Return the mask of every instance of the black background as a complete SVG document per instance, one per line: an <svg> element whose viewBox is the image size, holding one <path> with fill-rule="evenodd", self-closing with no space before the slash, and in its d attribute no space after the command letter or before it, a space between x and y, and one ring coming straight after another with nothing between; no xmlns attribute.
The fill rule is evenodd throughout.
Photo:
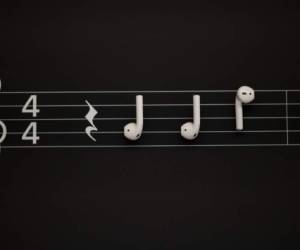
<svg viewBox="0 0 300 250"><path fill-rule="evenodd" d="M272 148L192 148L162 149L48 149L2 150L0 161L0 199L1 249L299 249L299 147ZM234 89L242 83L246 83L257 89L299 89L299 6L288 1L265 1L258 4L245 2L231 3L199 2L196 6L183 2L143 6L139 4L90 2L76 3L54 2L50 4L42 1L37 3L25 1L1 5L0 21L1 39L0 72L4 90L84 90L173 89Z"/></svg>

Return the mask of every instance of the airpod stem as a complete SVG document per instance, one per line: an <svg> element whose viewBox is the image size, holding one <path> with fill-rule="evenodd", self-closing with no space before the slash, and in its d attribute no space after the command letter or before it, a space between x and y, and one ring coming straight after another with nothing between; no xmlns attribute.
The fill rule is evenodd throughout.
<svg viewBox="0 0 300 250"><path fill-rule="evenodd" d="M143 96L141 95L137 95L136 98L136 122L137 128L139 131L141 133L143 129Z"/></svg>
<svg viewBox="0 0 300 250"><path fill-rule="evenodd" d="M243 111L242 104L238 97L237 96L235 100L235 104L236 120L236 129L239 130L243 130Z"/></svg>
<svg viewBox="0 0 300 250"><path fill-rule="evenodd" d="M198 131L200 128L200 95L194 95L193 98L193 121L194 125L197 129Z"/></svg>

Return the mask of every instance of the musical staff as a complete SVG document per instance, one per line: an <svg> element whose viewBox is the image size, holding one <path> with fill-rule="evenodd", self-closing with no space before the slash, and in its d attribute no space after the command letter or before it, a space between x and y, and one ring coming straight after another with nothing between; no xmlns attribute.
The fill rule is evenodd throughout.
<svg viewBox="0 0 300 250"><path fill-rule="evenodd" d="M36 91L0 92L0 120L7 128L6 140L2 142L2 148L81 148L97 147L101 148L122 147L194 147L277 146L300 146L300 90L255 90L256 99L254 103L244 104L244 110L245 127L242 132L235 130L235 115L234 104L236 90L154 90L152 91ZM137 141L133 142L127 141L122 134L124 126L131 121L135 122L135 97L139 94L143 94L144 100L144 125L143 136ZM186 141L180 135L180 129L181 125L193 119L192 97L195 93L201 95L201 129L197 138L192 141ZM87 111L86 99L98 110L102 113L93 119L94 123L99 130L92 133L97 142L93 141L86 135L85 129L88 123L85 117ZM21 140L27 128L27 137L28 141ZM27 102L25 114L21 112Z"/></svg>

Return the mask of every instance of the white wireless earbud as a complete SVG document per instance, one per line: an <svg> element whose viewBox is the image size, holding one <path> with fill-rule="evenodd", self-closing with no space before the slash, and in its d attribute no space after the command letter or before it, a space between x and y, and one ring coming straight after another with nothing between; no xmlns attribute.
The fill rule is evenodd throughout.
<svg viewBox="0 0 300 250"><path fill-rule="evenodd" d="M132 140L137 140L141 137L143 129L143 97L142 95L138 95L137 97L136 95L136 123L131 123L127 124L124 128L124 135L127 139Z"/></svg>
<svg viewBox="0 0 300 250"><path fill-rule="evenodd" d="M182 125L181 128L181 136L188 140L194 140L198 135L200 128L200 96L198 95L194 95L193 98L193 122L188 122Z"/></svg>
<svg viewBox="0 0 300 250"><path fill-rule="evenodd" d="M236 121L236 129L239 130L243 130L244 126L243 125L243 109L242 104L247 104L251 102L255 99L255 94L254 90L250 87L246 86L241 86L237 91L235 102Z"/></svg>

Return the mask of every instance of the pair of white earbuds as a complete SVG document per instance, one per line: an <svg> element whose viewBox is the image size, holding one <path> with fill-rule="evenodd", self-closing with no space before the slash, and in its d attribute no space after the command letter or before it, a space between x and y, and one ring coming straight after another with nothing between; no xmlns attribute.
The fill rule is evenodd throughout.
<svg viewBox="0 0 300 250"><path fill-rule="evenodd" d="M136 97L136 122L127 124L124 128L124 135L127 139L132 140L137 140L141 137L143 129L143 96L139 95L137 96ZM182 125L181 128L181 135L186 139L191 140L195 139L198 135L200 128L200 96L198 95L194 95L193 98L193 122L188 122Z"/></svg>
<svg viewBox="0 0 300 250"><path fill-rule="evenodd" d="M200 95L193 95L193 122L187 122L181 126L181 136L188 140L194 140L198 136L200 129ZM132 140L137 140L141 137L143 130L143 96L139 94L136 98L136 122L127 124L124 128L124 135L127 139ZM253 101L255 97L255 94L253 89L247 86L243 86L238 89L235 100L236 124L236 130L243 130L243 109L242 104L247 104Z"/></svg>

